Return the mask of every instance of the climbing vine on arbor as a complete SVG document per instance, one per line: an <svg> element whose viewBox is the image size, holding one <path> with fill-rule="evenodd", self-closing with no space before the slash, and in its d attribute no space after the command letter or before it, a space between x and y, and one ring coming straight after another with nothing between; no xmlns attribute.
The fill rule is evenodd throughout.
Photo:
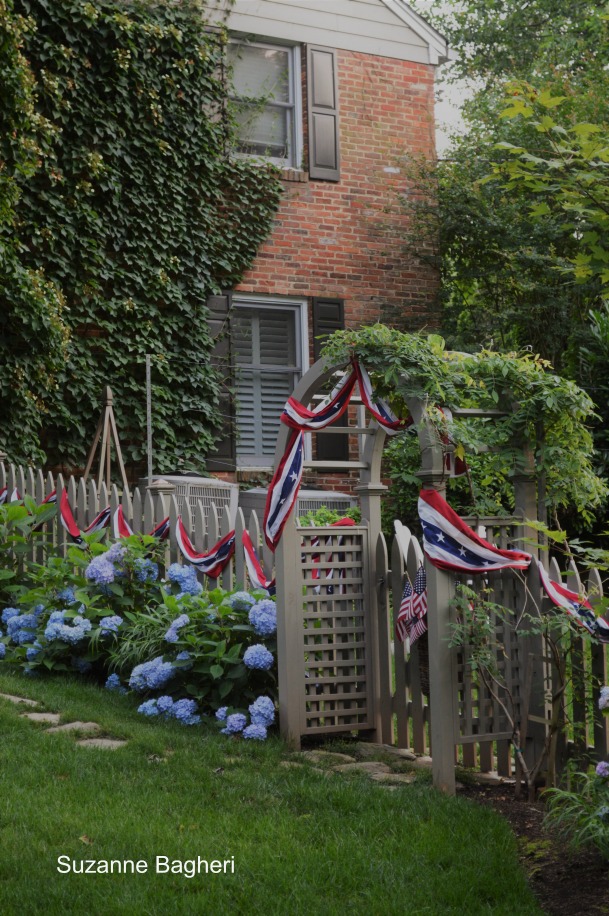
<svg viewBox="0 0 609 916"><path fill-rule="evenodd" d="M587 424L594 415L592 399L576 384L556 374L548 362L531 353L500 353L484 350L474 354L448 351L438 335L406 334L379 324L369 328L336 332L326 343L323 354L333 363L340 364L356 356L369 370L376 392L390 402L398 416L408 416L408 398L421 398L426 404L427 415L441 436L448 436L476 471L473 492L468 494L470 508L485 514L510 510L507 482L522 469L522 445L529 446L534 453L537 476L543 481L548 508L572 507L586 518L608 493L604 483L593 470L593 441ZM420 457L417 449L409 448L408 433L392 443L392 476L412 493ZM500 409L503 413L487 421L457 418L448 424L442 408ZM495 505L490 505L482 490L494 486ZM459 499L452 502L460 507Z"/></svg>
<svg viewBox="0 0 609 916"><path fill-rule="evenodd" d="M231 155L232 129L227 108L227 84L224 63L226 36L222 30L208 31L200 4L194 0L179 3L108 0L14 0L14 9L31 23L23 39L23 52L34 75L37 110L50 124L34 175L21 176L17 214L19 239L28 268L42 271L61 291L72 336L57 392L49 394L43 443L49 462L70 467L82 465L99 415L101 389L108 383L114 391L117 422L126 459L136 466L145 456L145 354L153 354L153 417L156 470L168 471L178 467L201 470L222 421L218 408L221 381L209 362L212 347L206 298L237 283L269 230L281 191L276 173L264 165Z"/></svg>

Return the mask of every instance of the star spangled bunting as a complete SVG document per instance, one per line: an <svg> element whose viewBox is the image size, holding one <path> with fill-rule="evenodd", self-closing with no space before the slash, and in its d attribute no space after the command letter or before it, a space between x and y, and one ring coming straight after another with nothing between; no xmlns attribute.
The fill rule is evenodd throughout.
<svg viewBox="0 0 609 916"><path fill-rule="evenodd" d="M211 578L217 578L230 560L235 550L235 530L231 531L220 540L209 552L201 554L197 552L192 544L184 526L181 518L178 518L175 532L178 545L185 558L200 571L204 573Z"/></svg>
<svg viewBox="0 0 609 916"><path fill-rule="evenodd" d="M407 576L395 627L396 638L403 643L408 635L411 647L421 635L427 631L427 586L425 569L422 565L418 568L413 585Z"/></svg>
<svg viewBox="0 0 609 916"><path fill-rule="evenodd" d="M431 490L422 490L419 499L419 515L423 531L424 553L436 567L444 570L468 572L473 574L508 568L527 570L533 557L529 554L521 551L498 549L475 533L454 511L446 502L438 492Z"/></svg>
<svg viewBox="0 0 609 916"><path fill-rule="evenodd" d="M60 519L63 526L78 547L84 544L82 534L90 534L106 527L110 519L111 511L109 507L101 511L82 533L76 523L70 506L66 490L63 490L60 500Z"/></svg>
<svg viewBox="0 0 609 916"><path fill-rule="evenodd" d="M583 627L600 641L604 643L609 643L609 624L601 617L596 616L588 600L551 579L541 563L537 563L541 582L545 592L553 604L562 608L578 625Z"/></svg>
<svg viewBox="0 0 609 916"><path fill-rule="evenodd" d="M304 440L303 433L294 430L289 438L286 451L274 475L268 490L263 523L263 529L265 540L270 549L274 551L281 537L282 531L296 501L303 471L304 451Z"/></svg>
<svg viewBox="0 0 609 916"><path fill-rule="evenodd" d="M356 374L363 403L386 433L391 436L396 434L412 425L412 418L402 420L397 417L383 398L374 398L371 381L365 368L356 361L353 362L355 375Z"/></svg>
<svg viewBox="0 0 609 916"><path fill-rule="evenodd" d="M113 535L115 539L118 539L131 536L134 534L133 530L125 519L124 512L122 506L119 506L116 510L113 516L112 523Z"/></svg>
<svg viewBox="0 0 609 916"><path fill-rule="evenodd" d="M160 540L164 540L168 538L170 533L170 521L169 516L163 520L150 532L150 536L153 536Z"/></svg>
<svg viewBox="0 0 609 916"><path fill-rule="evenodd" d="M100 512L85 530L84 533L89 534L102 529L106 527L110 521L111 511L110 507L107 507Z"/></svg>
<svg viewBox="0 0 609 916"><path fill-rule="evenodd" d="M242 540L244 551L244 556L248 572L250 582L254 588L259 588L267 590L270 595L274 595L276 588L276 578L270 579L266 576L248 531L243 531Z"/></svg>
<svg viewBox="0 0 609 916"><path fill-rule="evenodd" d="M357 379L355 369L349 375L344 374L329 396L320 402L315 409L311 410L292 397L288 399L281 417L283 423L299 431L304 430L313 431L324 428L339 418L347 408Z"/></svg>

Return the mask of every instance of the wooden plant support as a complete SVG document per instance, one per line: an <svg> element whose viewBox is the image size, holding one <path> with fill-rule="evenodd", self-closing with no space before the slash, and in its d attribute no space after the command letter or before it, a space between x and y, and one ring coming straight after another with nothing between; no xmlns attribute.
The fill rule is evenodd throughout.
<svg viewBox="0 0 609 916"><path fill-rule="evenodd" d="M111 484L111 447L113 441L116 456L121 474L124 491L128 493L129 488L113 410L113 395L110 387L106 386L103 391L104 405L97 427L82 480L87 480L94 459L98 444L101 437L101 448L97 488L99 492L103 480L109 491Z"/></svg>

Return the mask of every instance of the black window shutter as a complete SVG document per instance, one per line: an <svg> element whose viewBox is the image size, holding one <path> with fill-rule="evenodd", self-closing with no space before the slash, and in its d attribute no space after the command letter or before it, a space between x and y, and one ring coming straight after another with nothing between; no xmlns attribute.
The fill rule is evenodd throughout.
<svg viewBox="0 0 609 916"><path fill-rule="evenodd" d="M324 339L335 331L344 329L344 301L337 299L314 298L312 312L313 322L314 356L316 360L319 358ZM348 435L343 433L321 433L316 436L316 456L318 460L335 461L345 461L349 459ZM337 421L337 425L346 425L346 413Z"/></svg>
<svg viewBox="0 0 609 916"><path fill-rule="evenodd" d="M211 355L211 361L223 381L219 405L219 409L224 418L224 426L220 436L207 460L207 469L211 471L230 471L236 469L235 418L233 396L231 392L233 385L233 364L231 347L230 320L231 293L211 297L206 301L209 311L208 321L214 345Z"/></svg>
<svg viewBox="0 0 609 916"><path fill-rule="evenodd" d="M309 144L309 178L336 181L340 180L340 158L337 59L336 50L308 45L307 52L308 122Z"/></svg>

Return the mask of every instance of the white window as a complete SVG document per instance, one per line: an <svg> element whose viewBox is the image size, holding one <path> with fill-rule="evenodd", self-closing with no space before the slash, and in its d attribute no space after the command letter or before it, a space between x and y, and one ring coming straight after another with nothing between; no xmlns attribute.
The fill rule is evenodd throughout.
<svg viewBox="0 0 609 916"><path fill-rule="evenodd" d="M236 114L239 126L239 151L245 154L260 156L284 167L300 167L302 141L300 89L300 55L298 47L281 46L259 42L247 43L230 42L228 50L229 60L232 70L232 97L238 102Z"/></svg>
<svg viewBox="0 0 609 916"><path fill-rule="evenodd" d="M305 303L284 300L233 298L232 338L235 357L237 414L237 462L240 467L271 467L283 408L297 382L308 367L305 345L308 338Z"/></svg>

